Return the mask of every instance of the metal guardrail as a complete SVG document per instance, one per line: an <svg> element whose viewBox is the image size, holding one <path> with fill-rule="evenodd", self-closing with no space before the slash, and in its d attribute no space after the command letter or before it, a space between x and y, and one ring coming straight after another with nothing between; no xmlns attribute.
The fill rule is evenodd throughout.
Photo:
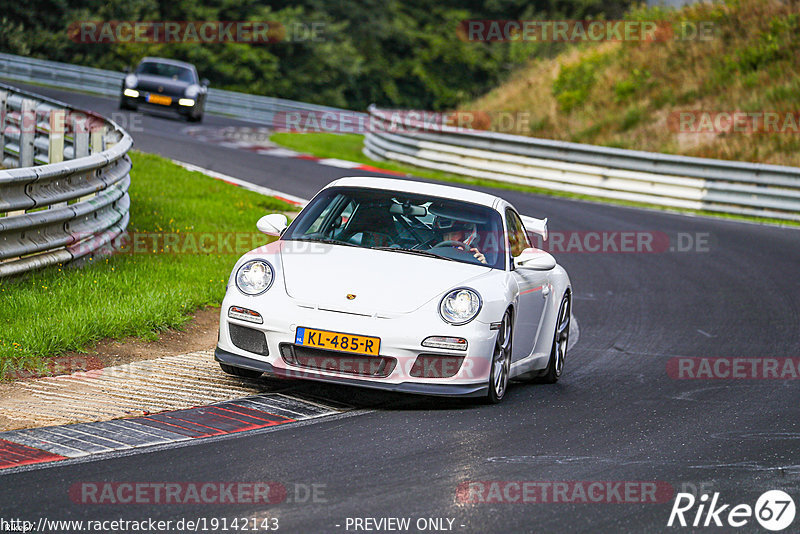
<svg viewBox="0 0 800 534"><path fill-rule="evenodd" d="M92 93L115 98L119 98L125 73L0 53L0 77L11 80L44 84ZM345 111L336 108L271 97L261 96L210 88L205 106L205 111L259 123L269 126L273 124L276 113L294 111L312 112Z"/></svg>
<svg viewBox="0 0 800 534"><path fill-rule="evenodd" d="M603 147L437 125L413 120L410 113L378 109L370 106L370 129L365 136L364 154L374 159L393 160L421 167L462 175L599 197L671 207L800 221L800 168L689 157Z"/></svg>
<svg viewBox="0 0 800 534"><path fill-rule="evenodd" d="M128 193L131 163L127 153L133 143L132 138L115 123L90 112L77 110L65 104L0 83L0 157L4 168L0 170L0 278L57 263L66 263L82 257L108 244L124 231L128 224L130 200Z"/></svg>

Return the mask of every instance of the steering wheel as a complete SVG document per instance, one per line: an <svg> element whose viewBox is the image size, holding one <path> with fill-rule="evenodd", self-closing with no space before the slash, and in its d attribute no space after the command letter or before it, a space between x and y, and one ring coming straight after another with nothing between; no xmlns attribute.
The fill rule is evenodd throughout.
<svg viewBox="0 0 800 534"><path fill-rule="evenodd" d="M465 243L461 241L453 240L447 240L437 244L430 248L437 248L448 247L460 247L467 251L471 248Z"/></svg>

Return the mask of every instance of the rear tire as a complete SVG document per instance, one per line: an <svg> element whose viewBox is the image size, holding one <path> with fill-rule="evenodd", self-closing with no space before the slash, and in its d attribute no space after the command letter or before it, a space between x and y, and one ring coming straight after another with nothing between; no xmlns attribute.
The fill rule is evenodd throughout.
<svg viewBox="0 0 800 534"><path fill-rule="evenodd" d="M262 372L253 370L236 367L224 363L219 363L222 371L228 374L236 376L243 378L249 378L253 379L258 378L263 374Z"/></svg>

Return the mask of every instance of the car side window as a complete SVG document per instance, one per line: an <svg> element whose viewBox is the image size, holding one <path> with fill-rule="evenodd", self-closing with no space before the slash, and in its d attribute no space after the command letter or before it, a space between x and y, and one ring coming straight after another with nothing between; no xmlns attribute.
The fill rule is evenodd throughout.
<svg viewBox="0 0 800 534"><path fill-rule="evenodd" d="M328 203L322 211L317 217L303 233L307 235L312 234L319 233L330 230L331 219L337 211L341 208L346 197L340 193L332 202ZM341 224L342 220L343 219L334 220L334 225L337 229ZM353 204L351 200L347 205Z"/></svg>
<svg viewBox="0 0 800 534"><path fill-rule="evenodd" d="M508 236L510 250L513 257L519 256L525 248L530 248L531 246L524 228L524 226L520 218L515 211L510 208L506 209L506 217L508 228Z"/></svg>

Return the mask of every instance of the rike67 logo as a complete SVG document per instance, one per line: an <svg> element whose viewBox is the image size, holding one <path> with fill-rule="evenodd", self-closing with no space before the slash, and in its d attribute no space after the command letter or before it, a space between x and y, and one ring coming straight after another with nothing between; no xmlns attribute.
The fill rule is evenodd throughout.
<svg viewBox="0 0 800 534"><path fill-rule="evenodd" d="M715 492L709 501L709 494L702 494L698 500L692 493L678 493L672 508L667 525L671 527L677 525L684 527L691 525L693 527L725 526L737 528L747 525L754 516L757 522L764 528L771 531L780 531L785 529L793 523L796 511L795 504L791 496L780 490L771 490L762 494L757 500L753 508L748 504L740 504L733 506L721 502L719 492Z"/></svg>

